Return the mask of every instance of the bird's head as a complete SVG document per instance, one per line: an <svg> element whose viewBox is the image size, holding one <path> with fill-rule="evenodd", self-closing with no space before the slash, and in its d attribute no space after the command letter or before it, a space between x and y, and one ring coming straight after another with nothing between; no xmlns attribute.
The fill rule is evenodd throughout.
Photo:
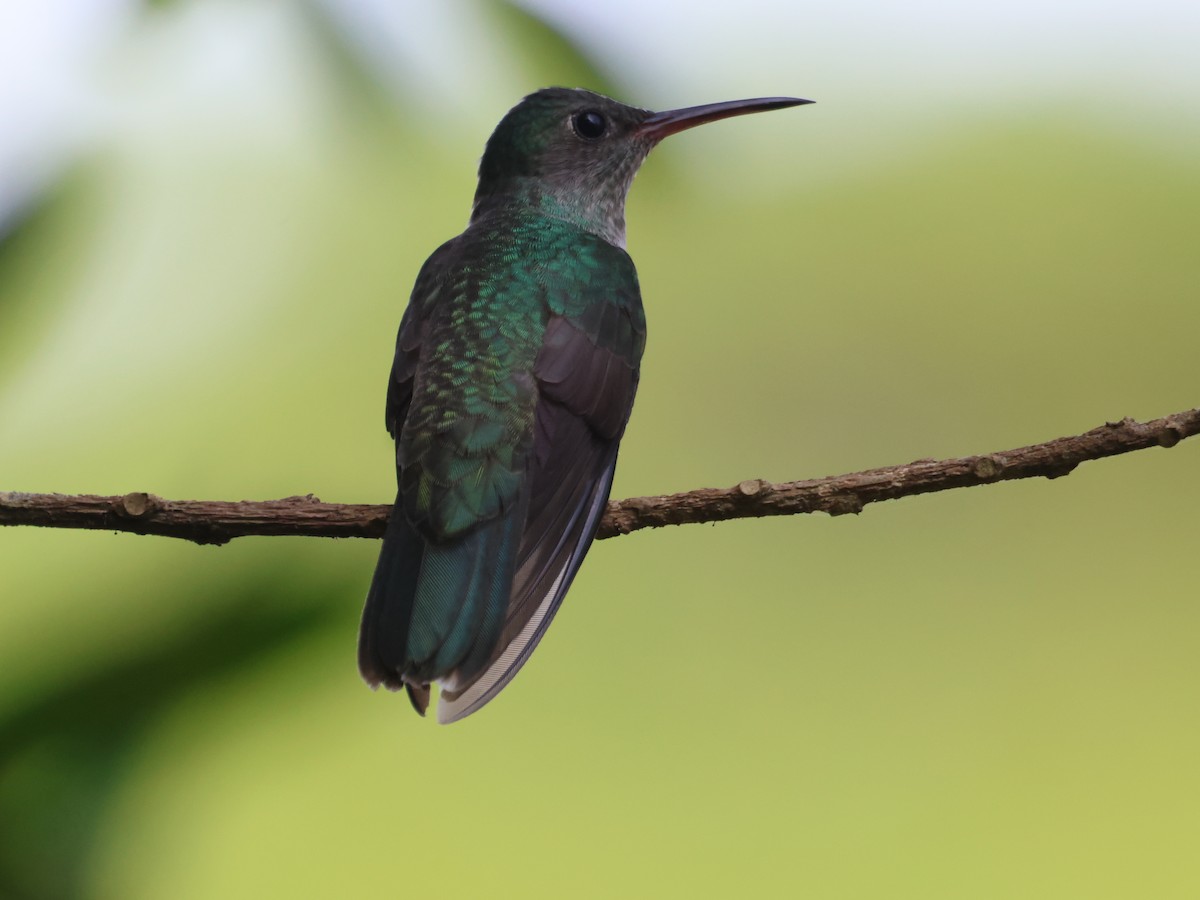
<svg viewBox="0 0 1200 900"><path fill-rule="evenodd" d="M620 246L624 244L624 201L635 173L654 146L666 136L695 126L731 116L783 108L812 102L795 98L767 98L726 102L656 113L621 103L586 89L546 88L526 97L505 115L488 141L480 166L474 217L510 200L538 205L543 212L568 219Z"/></svg>

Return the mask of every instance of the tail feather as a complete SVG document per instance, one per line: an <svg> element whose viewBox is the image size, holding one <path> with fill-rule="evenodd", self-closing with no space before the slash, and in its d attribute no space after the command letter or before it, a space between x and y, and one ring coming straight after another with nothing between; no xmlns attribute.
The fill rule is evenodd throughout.
<svg viewBox="0 0 1200 900"><path fill-rule="evenodd" d="M525 599L534 599L538 604L514 636L503 637L483 668L473 677L442 685L437 712L439 724L448 724L468 716L490 702L512 679L526 662L542 638L559 607L591 543L598 523L606 505L615 465L614 447L607 469L586 498L586 504L574 512L568 532L574 536L569 548L560 540L558 567L539 566L539 572L528 581L524 572L519 572L512 591Z"/></svg>
<svg viewBox="0 0 1200 900"><path fill-rule="evenodd" d="M511 510L500 518L484 525L468 536L445 546L429 545L414 607L418 611L431 610L430 621L439 623L434 630L417 629L415 616L410 646L415 666L421 668L423 662L431 681L456 671L460 678L474 674L462 669L474 647L483 646L490 649L498 639L508 601L517 546L520 540L521 517ZM436 643L436 647L431 654L428 649Z"/></svg>
<svg viewBox="0 0 1200 900"><path fill-rule="evenodd" d="M386 529L380 554L365 604L359 636L358 655L360 674L372 688L382 685L391 690L400 690L404 685L402 674L406 653L413 598L419 577L424 550L424 541L408 522L398 498Z"/></svg>
<svg viewBox="0 0 1200 900"><path fill-rule="evenodd" d="M421 685L407 682L405 686L408 697L413 708L420 716L425 717L430 700L430 690L429 685Z"/></svg>
<svg viewBox="0 0 1200 900"><path fill-rule="evenodd" d="M428 684L433 681L451 682L474 677L487 661L503 629L525 508L521 504L464 536L440 544L426 539L409 523L399 500L391 516L364 611L359 642L359 666L363 677L372 687L382 685L393 691L406 687L414 707L423 714L429 698Z"/></svg>

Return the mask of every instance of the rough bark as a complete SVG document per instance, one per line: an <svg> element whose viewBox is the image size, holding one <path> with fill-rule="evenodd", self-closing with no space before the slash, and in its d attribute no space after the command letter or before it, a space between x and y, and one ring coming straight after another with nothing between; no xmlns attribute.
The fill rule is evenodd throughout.
<svg viewBox="0 0 1200 900"><path fill-rule="evenodd" d="M860 512L867 504L925 493L1031 477L1057 478L1069 474L1079 463L1157 446L1166 448L1200 432L1200 407L1142 423L1126 418L1080 434L1006 451L946 460L927 460L836 476L781 483L752 479L724 489L700 489L671 495L631 498L610 503L597 535L602 539L646 528L823 511L831 515ZM267 501L172 501L141 491L118 496L72 495L0 492L0 524L118 531L174 537L202 544L221 544L245 535L297 535L327 537L382 537L391 505L325 503L310 495Z"/></svg>

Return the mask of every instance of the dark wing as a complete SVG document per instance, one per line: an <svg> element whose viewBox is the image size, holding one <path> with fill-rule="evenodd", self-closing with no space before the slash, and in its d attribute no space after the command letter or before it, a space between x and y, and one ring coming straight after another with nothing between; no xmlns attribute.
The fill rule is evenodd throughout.
<svg viewBox="0 0 1200 900"><path fill-rule="evenodd" d="M373 687L382 684L393 691L405 686L398 663L406 658L413 597L426 543L405 518L399 496L390 519L364 610L359 637L359 668L364 679ZM413 397L414 382L430 317L441 290L441 276L451 264L457 250L458 238L445 243L427 260L417 278L398 331L395 353L388 381L385 408L385 424L393 439L398 437L407 418ZM414 697L410 686L410 697L423 715L428 698Z"/></svg>
<svg viewBox="0 0 1200 900"><path fill-rule="evenodd" d="M427 259L419 272L399 326L394 357L387 388L385 407L385 424L393 439L397 438L406 420L413 396L414 382L430 317L444 289L443 274L452 267L459 248L460 238L455 238L444 243Z"/></svg>
<svg viewBox="0 0 1200 900"><path fill-rule="evenodd" d="M528 503L503 630L495 645L477 648L452 677L444 681L438 708L439 722L452 722L474 712L498 694L529 658L557 611L593 539L609 495L620 440L632 407L646 330L634 271L624 252L611 247L616 256L607 268L612 281L557 303L551 295L552 314L534 370L539 393L535 417L534 449L528 468Z"/></svg>

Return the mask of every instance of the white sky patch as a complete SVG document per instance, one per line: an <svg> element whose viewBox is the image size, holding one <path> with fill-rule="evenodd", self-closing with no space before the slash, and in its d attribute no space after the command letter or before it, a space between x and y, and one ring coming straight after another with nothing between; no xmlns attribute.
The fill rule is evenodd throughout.
<svg viewBox="0 0 1200 900"><path fill-rule="evenodd" d="M0 3L0 227L95 131L91 79L97 60L127 26L133 0L43 0L37 3Z"/></svg>
<svg viewBox="0 0 1200 900"><path fill-rule="evenodd" d="M664 0L614 0L600 5L567 0L523 0L524 4L573 37L628 90L627 102L661 108L751 96L790 94L814 98L819 105L801 112L809 139L829 142L829 161L871 160L947 122L1004 108L1069 107L1098 119L1162 129L1187 128L1186 148L1200 126L1199 4L1175 0L964 3L959 0L856 1L815 4L766 0L702 6ZM276 140L303 141L319 80L306 65L294 7L265 1L191 0L148 14L133 0L45 0L0 6L0 222L49 179L69 156L99 136L155 139L153 133L251 137L274 130ZM540 86L523 83L509 47L496 39L486 4L403 3L392 0L317 0L385 84L455 142L486 131L523 93ZM715 129L672 152L698 165L717 146L750 144L747 169L768 168L771 136L785 133L784 118Z"/></svg>
<svg viewBox="0 0 1200 900"><path fill-rule="evenodd" d="M788 61L798 72L855 88L880 84L927 99L959 95L965 87L996 97L1015 84L1053 89L1058 84L1142 93L1151 84L1164 91L1194 92L1200 84L1200 67L1195 64L1200 32L1200 5L1168 0L1096 0L1011 0L1005 3L963 3L959 0L912 0L901 3L872 0L817 4L756 0L710 6L699 12L689 5L651 0L613 0L604 4L582 4L561 0L525 0L526 4L631 71L664 80L674 90L727 84L731 77L740 85L763 76L767 66L786 71Z"/></svg>

